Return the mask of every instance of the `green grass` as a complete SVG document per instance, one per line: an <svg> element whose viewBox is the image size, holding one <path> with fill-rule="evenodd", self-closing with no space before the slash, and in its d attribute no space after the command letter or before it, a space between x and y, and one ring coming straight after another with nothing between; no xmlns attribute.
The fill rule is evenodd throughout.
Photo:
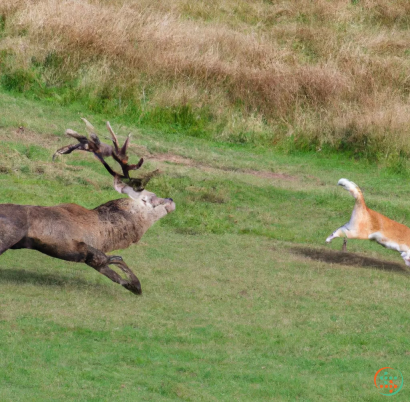
<svg viewBox="0 0 410 402"><path fill-rule="evenodd" d="M394 399L408 401L407 383L409 370L408 272L399 255L370 242L349 240L347 254L340 253L341 239L327 246L323 242L330 233L349 219L354 199L335 184L344 176L363 187L368 206L408 225L410 204L405 178L387 167L347 159L344 155L285 154L247 145L232 145L155 131L138 130L114 120L110 122L121 138L132 131L131 162L144 155L148 169L159 167L164 173L150 182L150 190L163 197L172 197L178 206L175 212L153 225L139 244L119 252L141 280L144 296L136 297L85 265L64 262L29 250L8 251L0 257L0 401L298 401L382 401L372 381L377 370L387 365L402 370L405 387ZM78 153L60 157L56 163L50 162L54 150L69 142L63 135L65 127L84 132L77 109L60 108L0 93L0 202L47 205L72 201L91 208L118 196L111 188L111 179L90 154ZM86 115L104 137L106 115ZM169 158L158 158L166 152Z"/></svg>

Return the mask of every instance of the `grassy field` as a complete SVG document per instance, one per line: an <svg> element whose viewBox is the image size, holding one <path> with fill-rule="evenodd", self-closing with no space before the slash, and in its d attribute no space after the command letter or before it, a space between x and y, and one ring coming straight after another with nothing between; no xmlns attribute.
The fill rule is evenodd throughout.
<svg viewBox="0 0 410 402"><path fill-rule="evenodd" d="M354 199L335 184L343 176L361 185L369 206L401 222L410 224L407 178L388 167L349 159L342 155L283 153L248 145L236 145L127 126L112 118L110 122L121 138L132 131L131 161L144 157L147 169L160 168L164 174L150 182L150 190L163 197L173 197L178 209L151 228L140 243L120 253L142 282L144 296L136 297L85 265L63 262L29 250L9 251L0 257L0 401L8 401L282 401L383 401L372 381L377 369L388 366L402 370L405 388L394 399L407 401L410 345L407 301L409 297L409 272L398 254L366 241L348 241L348 253L341 253L341 240L325 245L324 238L349 219ZM62 135L67 127L84 132L79 108L63 108L0 92L0 202L47 205L71 201L92 208L119 195L111 188L111 178L90 154L80 153L61 157L54 163L50 160L54 150L70 141ZM104 139L104 115L86 114Z"/></svg>

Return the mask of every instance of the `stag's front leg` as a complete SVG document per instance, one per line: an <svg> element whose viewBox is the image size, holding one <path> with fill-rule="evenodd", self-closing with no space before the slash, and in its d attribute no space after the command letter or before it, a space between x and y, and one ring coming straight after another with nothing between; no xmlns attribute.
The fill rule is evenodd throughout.
<svg viewBox="0 0 410 402"><path fill-rule="evenodd" d="M134 293L138 294L142 294L142 291L140 282L133 272L132 271L123 260L121 256L111 256L110 259L110 263L116 265L126 274L129 279L130 280L126 283L121 286L123 286L127 289Z"/></svg>
<svg viewBox="0 0 410 402"><path fill-rule="evenodd" d="M119 284L128 290L138 295L142 294L142 291L140 282L133 272L129 268L120 256L107 256L105 253L83 243L79 243L79 248L85 257L84 262L113 281ZM109 267L110 263L119 267L128 276L128 280L123 279L120 275Z"/></svg>

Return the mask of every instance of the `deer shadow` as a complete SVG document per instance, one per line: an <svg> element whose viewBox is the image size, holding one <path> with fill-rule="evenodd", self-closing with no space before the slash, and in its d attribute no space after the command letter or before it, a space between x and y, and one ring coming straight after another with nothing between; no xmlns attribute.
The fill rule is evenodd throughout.
<svg viewBox="0 0 410 402"><path fill-rule="evenodd" d="M0 282L26 283L43 286L69 287L84 288L90 288L101 289L106 287L100 284L86 281L77 277L76 278L72 278L65 276L57 275L46 273L39 273L28 271L29 270L14 268L16 269L0 269Z"/></svg>
<svg viewBox="0 0 410 402"><path fill-rule="evenodd" d="M365 268L371 268L380 270L400 273L408 276L410 273L406 268L404 263L401 264L385 260L368 257L353 253L340 251L319 249L314 249L306 247L294 247L290 249L294 254L301 255L310 259L328 263L344 265Z"/></svg>

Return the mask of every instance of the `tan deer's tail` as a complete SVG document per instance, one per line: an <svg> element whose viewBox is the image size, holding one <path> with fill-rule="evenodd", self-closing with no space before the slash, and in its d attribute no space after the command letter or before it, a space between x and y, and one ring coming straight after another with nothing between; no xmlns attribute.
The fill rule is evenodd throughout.
<svg viewBox="0 0 410 402"><path fill-rule="evenodd" d="M354 198L358 201L364 203L364 198L362 192L357 184L344 178L343 178L338 181L338 184L351 193Z"/></svg>

